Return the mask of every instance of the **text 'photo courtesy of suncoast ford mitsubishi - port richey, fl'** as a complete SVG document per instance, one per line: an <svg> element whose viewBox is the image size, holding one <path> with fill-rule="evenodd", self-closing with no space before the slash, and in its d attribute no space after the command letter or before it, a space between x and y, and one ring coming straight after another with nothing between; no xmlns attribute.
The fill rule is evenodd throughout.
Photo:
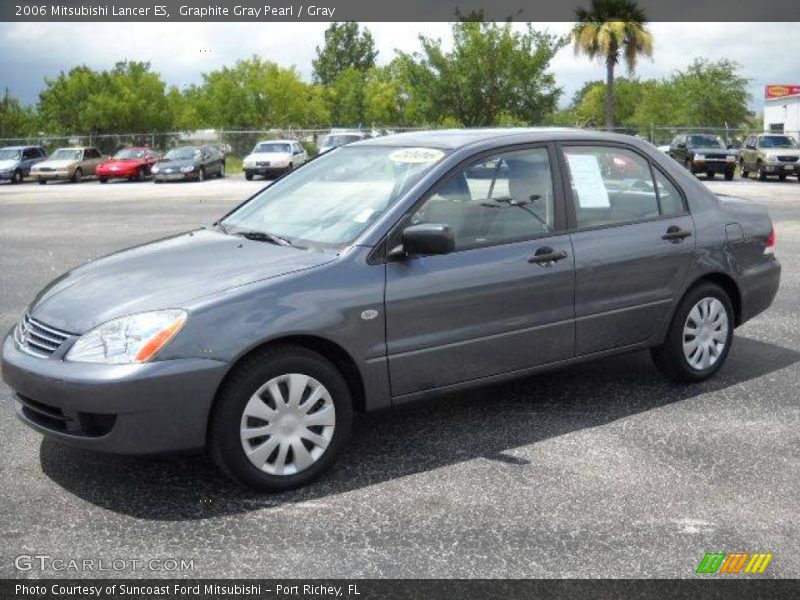
<svg viewBox="0 0 800 600"><path fill-rule="evenodd" d="M277 491L307 484L324 472L340 454L349 435L354 414L619 353L648 348L657 367L670 379L687 385L711 378L724 363L734 341L734 330L769 307L778 291L781 267L774 254L776 234L767 211L759 205L716 196L680 164L650 144L629 136L565 129L468 129L412 132L359 141L333 149L285 175L211 225L94 260L59 277L37 295L3 343L2 378L13 390L18 418L43 434L84 448L133 454L206 448L219 468L235 481L258 490ZM300 152L289 142L266 143L263 153Z"/></svg>

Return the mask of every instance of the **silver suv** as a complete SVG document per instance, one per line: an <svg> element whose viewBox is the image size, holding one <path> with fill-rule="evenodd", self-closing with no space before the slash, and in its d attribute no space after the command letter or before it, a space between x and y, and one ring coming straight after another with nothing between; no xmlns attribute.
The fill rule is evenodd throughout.
<svg viewBox="0 0 800 600"><path fill-rule="evenodd" d="M0 149L0 180L8 180L14 183L21 183L25 176L30 175L31 167L36 164L42 161L46 158L46 153L44 148L40 146L9 146Z"/></svg>

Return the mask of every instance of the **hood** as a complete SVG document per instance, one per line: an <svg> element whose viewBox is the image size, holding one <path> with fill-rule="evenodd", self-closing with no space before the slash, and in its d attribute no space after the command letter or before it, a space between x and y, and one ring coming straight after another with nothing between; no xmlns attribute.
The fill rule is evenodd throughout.
<svg viewBox="0 0 800 600"><path fill-rule="evenodd" d="M19 161L14 159L9 159L5 160L0 160L0 171L12 169L16 168L19 164Z"/></svg>
<svg viewBox="0 0 800 600"><path fill-rule="evenodd" d="M764 148L763 151L765 156L800 156L800 149L794 148Z"/></svg>
<svg viewBox="0 0 800 600"><path fill-rule="evenodd" d="M32 304L30 310L32 316L53 327L74 333L83 333L104 322L117 317L149 310L186 307L189 301L232 288L318 266L335 259L335 252L304 250L241 238L210 230L198 230L129 249L95 260L66 273L43 289Z"/></svg>
<svg viewBox="0 0 800 600"><path fill-rule="evenodd" d="M715 147L694 147L690 150L696 154L729 154L731 155L736 154L736 150L731 149Z"/></svg>
<svg viewBox="0 0 800 600"><path fill-rule="evenodd" d="M158 166L159 170L171 168L177 168L177 169L188 166L193 166L197 163L192 159L184 159L180 160L162 160L155 164Z"/></svg>
<svg viewBox="0 0 800 600"><path fill-rule="evenodd" d="M291 159L292 154L287 152L262 152L260 153L252 153L245 158L245 160L250 161L286 161Z"/></svg>
<svg viewBox="0 0 800 600"><path fill-rule="evenodd" d="M33 168L40 168L44 167L54 169L65 169L70 167L80 162L79 160L71 159L67 159L63 160L47 160L37 163Z"/></svg>
<svg viewBox="0 0 800 600"><path fill-rule="evenodd" d="M101 166L108 167L129 167L136 166L140 165L144 163L144 159L110 159L103 162Z"/></svg>

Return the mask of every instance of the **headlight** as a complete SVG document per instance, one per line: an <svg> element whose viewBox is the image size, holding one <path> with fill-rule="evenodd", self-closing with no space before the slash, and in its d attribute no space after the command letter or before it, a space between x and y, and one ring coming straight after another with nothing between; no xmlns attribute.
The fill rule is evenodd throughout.
<svg viewBox="0 0 800 600"><path fill-rule="evenodd" d="M767 155L765 159L767 161L765 162L773 163L777 162L777 155Z"/></svg>
<svg viewBox="0 0 800 600"><path fill-rule="evenodd" d="M193 171L195 167L193 166L185 166L180 169L182 173L188 173Z"/></svg>
<svg viewBox="0 0 800 600"><path fill-rule="evenodd" d="M65 357L67 361L112 364L121 364L140 363L148 361L172 339L183 326L187 318L187 314L184 310L171 309L136 314L108 321L80 337Z"/></svg>
<svg viewBox="0 0 800 600"><path fill-rule="evenodd" d="M160 169L159 168L157 165L154 165L151 169L151 173L158 173Z"/></svg>
<svg viewBox="0 0 800 600"><path fill-rule="evenodd" d="M726 161L728 162L735 163L736 161L736 156L734 155L727 155L726 157Z"/></svg>
<svg viewBox="0 0 800 600"><path fill-rule="evenodd" d="M703 161L706 159L705 155L701 154L697 154L694 156L694 160L697 161Z"/></svg>

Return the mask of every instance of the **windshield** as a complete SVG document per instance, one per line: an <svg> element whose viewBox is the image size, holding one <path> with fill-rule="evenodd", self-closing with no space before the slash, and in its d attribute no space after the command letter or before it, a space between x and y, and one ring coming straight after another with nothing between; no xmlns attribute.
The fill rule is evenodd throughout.
<svg viewBox="0 0 800 600"><path fill-rule="evenodd" d="M258 143L253 150L253 153L291 153L290 144L279 143Z"/></svg>
<svg viewBox="0 0 800 600"><path fill-rule="evenodd" d="M351 242L373 222L387 207L404 193L446 155L443 151L436 149L368 146L344 148L331 151L274 184L222 221L221 225L231 233L244 232L260 232L272 234L293 241L338 246Z"/></svg>
<svg viewBox="0 0 800 600"><path fill-rule="evenodd" d="M725 146L719 137L710 135L693 135L689 137L690 146L700 147L725 148Z"/></svg>
<svg viewBox="0 0 800 600"><path fill-rule="evenodd" d="M141 149L130 148L128 149L123 149L119 151L115 154L113 158L117 160L130 159L141 159L145 157L145 150Z"/></svg>
<svg viewBox="0 0 800 600"><path fill-rule="evenodd" d="M0 149L0 160L16 160L20 158L21 154L21 150L11 149Z"/></svg>
<svg viewBox="0 0 800 600"><path fill-rule="evenodd" d="M342 146L354 142L362 140L363 136L352 134L340 134L338 135L328 135L323 139L322 144L323 147L327 147Z"/></svg>
<svg viewBox="0 0 800 600"><path fill-rule="evenodd" d="M165 154L164 159L167 160L193 160L196 156L200 157L200 150L192 147L174 148Z"/></svg>
<svg viewBox="0 0 800 600"><path fill-rule="evenodd" d="M763 148L795 148L796 146L793 140L787 136L765 136L761 138L760 145Z"/></svg>
<svg viewBox="0 0 800 600"><path fill-rule="evenodd" d="M80 160L82 155L82 149L58 149L48 158L51 160Z"/></svg>

